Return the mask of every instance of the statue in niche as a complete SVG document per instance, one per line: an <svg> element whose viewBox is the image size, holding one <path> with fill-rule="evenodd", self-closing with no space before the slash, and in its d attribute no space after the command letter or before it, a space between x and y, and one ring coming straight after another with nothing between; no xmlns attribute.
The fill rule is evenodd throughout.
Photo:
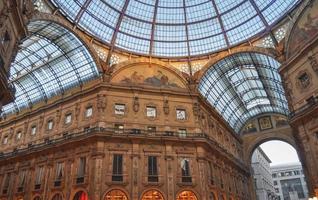
<svg viewBox="0 0 318 200"><path fill-rule="evenodd" d="M57 109L56 112L56 117L57 123L59 123L61 118L61 113L59 109Z"/></svg>
<svg viewBox="0 0 318 200"><path fill-rule="evenodd" d="M168 115L169 113L169 103L167 99L165 99L164 102L163 109L165 114Z"/></svg>
<svg viewBox="0 0 318 200"><path fill-rule="evenodd" d="M80 103L76 103L75 108L75 119L77 120L80 113Z"/></svg>
<svg viewBox="0 0 318 200"><path fill-rule="evenodd" d="M44 117L42 115L39 117L39 126L41 129L43 125Z"/></svg>
<svg viewBox="0 0 318 200"><path fill-rule="evenodd" d="M134 112L138 112L139 110L140 105L139 102L139 97L135 96L134 95L133 102L133 108Z"/></svg>
<svg viewBox="0 0 318 200"><path fill-rule="evenodd" d="M304 71L300 73L297 78L297 86L301 89L307 89L311 84L311 78L310 74L306 71L304 73Z"/></svg>
<svg viewBox="0 0 318 200"><path fill-rule="evenodd" d="M315 56L309 56L308 59L311 66L314 71L318 74L318 62Z"/></svg>
<svg viewBox="0 0 318 200"><path fill-rule="evenodd" d="M97 110L100 112L104 112L106 108L106 96L104 93L103 95L99 94L97 96Z"/></svg>
<svg viewBox="0 0 318 200"><path fill-rule="evenodd" d="M194 102L193 107L193 113L195 117L199 117L200 111L199 105L198 102Z"/></svg>

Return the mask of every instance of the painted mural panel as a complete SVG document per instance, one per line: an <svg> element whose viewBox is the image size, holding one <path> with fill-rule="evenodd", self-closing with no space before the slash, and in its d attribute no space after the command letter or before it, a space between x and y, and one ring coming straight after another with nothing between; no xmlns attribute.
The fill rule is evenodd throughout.
<svg viewBox="0 0 318 200"><path fill-rule="evenodd" d="M289 42L289 56L293 54L306 44L318 34L318 0L315 0L310 3L309 7L301 16L294 28Z"/></svg>
<svg viewBox="0 0 318 200"><path fill-rule="evenodd" d="M135 66L135 65L126 68L122 70L117 74L113 77L112 82L114 83L129 84L138 84L158 87L173 88L185 88L185 86L179 77L172 72L168 70L158 66L148 65L139 65Z"/></svg>

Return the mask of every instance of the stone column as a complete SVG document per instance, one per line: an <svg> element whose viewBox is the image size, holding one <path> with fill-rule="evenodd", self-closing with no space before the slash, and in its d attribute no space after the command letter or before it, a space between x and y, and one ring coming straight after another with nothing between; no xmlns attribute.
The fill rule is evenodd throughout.
<svg viewBox="0 0 318 200"><path fill-rule="evenodd" d="M139 162L140 158L139 151L139 144L135 143L133 143L133 148L131 157L132 165L132 195L131 193L132 199L139 199L139 194L138 187L140 183L139 174L138 175L139 167Z"/></svg>
<svg viewBox="0 0 318 200"><path fill-rule="evenodd" d="M104 144L103 142L99 142L95 145L97 145L96 149L93 149L91 155L88 159L88 163L89 163L88 167L89 178L88 176L89 186L89 198L92 199L101 199L102 189L103 184L105 181L103 178L103 172L102 174L103 167L103 163L102 163L105 156L104 149Z"/></svg>
<svg viewBox="0 0 318 200"><path fill-rule="evenodd" d="M199 172L198 173L199 177L196 179L199 181L195 181L199 184L200 184L201 192L201 198L202 200L206 200L208 196L208 191L207 193L208 187L208 182L207 180L208 176L206 175L210 174L206 171L207 160L206 162L205 151L202 147L197 147L197 159Z"/></svg>
<svg viewBox="0 0 318 200"><path fill-rule="evenodd" d="M166 173L167 171L166 177L167 195L167 199L175 199L175 186L176 184L174 178L175 177L173 173L173 157L172 146L170 143L166 143L166 147L165 145L166 150L165 154L166 168Z"/></svg>

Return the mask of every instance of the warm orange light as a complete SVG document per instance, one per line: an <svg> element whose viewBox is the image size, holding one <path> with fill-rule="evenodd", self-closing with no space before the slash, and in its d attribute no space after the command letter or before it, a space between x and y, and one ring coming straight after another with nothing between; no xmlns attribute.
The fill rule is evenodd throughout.
<svg viewBox="0 0 318 200"><path fill-rule="evenodd" d="M184 191L182 192L178 195L177 200L197 200L196 196L195 195L192 191Z"/></svg>
<svg viewBox="0 0 318 200"><path fill-rule="evenodd" d="M162 197L161 193L156 190L150 190L148 191L143 195L142 200L164 200L163 195Z"/></svg>
<svg viewBox="0 0 318 200"><path fill-rule="evenodd" d="M115 189L110 191L106 194L105 200L128 200L127 195L126 197L125 193L120 190Z"/></svg>

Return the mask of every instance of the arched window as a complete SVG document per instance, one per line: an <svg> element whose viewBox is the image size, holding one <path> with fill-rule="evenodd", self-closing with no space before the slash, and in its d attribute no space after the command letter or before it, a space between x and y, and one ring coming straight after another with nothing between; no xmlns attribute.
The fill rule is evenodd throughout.
<svg viewBox="0 0 318 200"><path fill-rule="evenodd" d="M76 193L73 200L88 200L88 196L86 192L80 191Z"/></svg>
<svg viewBox="0 0 318 200"><path fill-rule="evenodd" d="M63 199L62 195L58 193L59 194L55 194L52 199L53 200L63 200Z"/></svg>
<svg viewBox="0 0 318 200"><path fill-rule="evenodd" d="M110 191L106 194L105 199L106 200L128 200L128 198L124 192L120 190L116 189Z"/></svg>
<svg viewBox="0 0 318 200"><path fill-rule="evenodd" d="M142 198L142 200L164 200L163 196L159 191L155 190L150 190L145 193L144 194Z"/></svg>
<svg viewBox="0 0 318 200"><path fill-rule="evenodd" d="M195 194L191 191L183 191L180 193L179 194L177 198L177 200L197 200L197 198Z"/></svg>
<svg viewBox="0 0 318 200"><path fill-rule="evenodd" d="M40 196L36 196L33 200L41 200L41 197Z"/></svg>

